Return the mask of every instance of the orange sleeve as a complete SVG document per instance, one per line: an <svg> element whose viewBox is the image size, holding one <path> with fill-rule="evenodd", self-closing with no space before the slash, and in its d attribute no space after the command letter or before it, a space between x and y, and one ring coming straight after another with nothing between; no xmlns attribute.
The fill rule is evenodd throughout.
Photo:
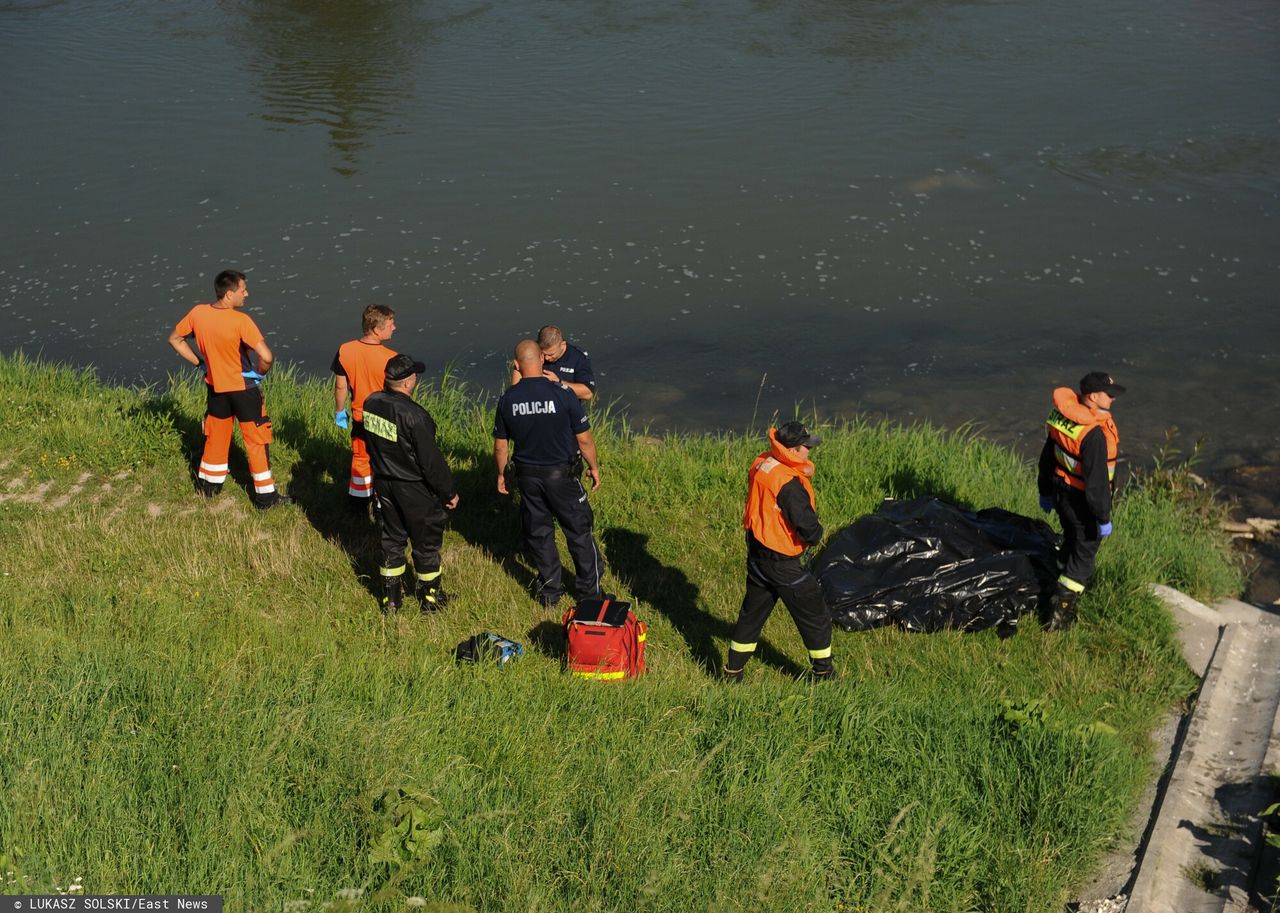
<svg viewBox="0 0 1280 913"><path fill-rule="evenodd" d="M175 328L174 333L185 338L194 335L195 331L192 316L194 312L194 307L178 323Z"/></svg>
<svg viewBox="0 0 1280 913"><path fill-rule="evenodd" d="M251 347L255 347L263 341L264 337L254 321L247 315L241 314L243 325L241 329L241 337L245 344Z"/></svg>

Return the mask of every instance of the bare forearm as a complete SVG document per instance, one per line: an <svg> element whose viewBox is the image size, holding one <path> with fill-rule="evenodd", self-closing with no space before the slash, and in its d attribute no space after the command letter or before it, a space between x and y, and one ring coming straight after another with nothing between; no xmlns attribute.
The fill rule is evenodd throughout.
<svg viewBox="0 0 1280 913"><path fill-rule="evenodd" d="M504 439L496 438L494 442L494 457L497 471L496 475L497 491L504 495L508 494L505 476L505 472L508 461L508 442Z"/></svg>
<svg viewBox="0 0 1280 913"><path fill-rule="evenodd" d="M593 439L589 436L579 436L577 440L586 465L594 471L599 469L597 449Z"/></svg>
<svg viewBox="0 0 1280 913"><path fill-rule="evenodd" d="M176 335L170 335L168 342L177 354L190 364L198 367L201 363L200 359L191 348L184 337Z"/></svg>
<svg viewBox="0 0 1280 913"><path fill-rule="evenodd" d="M258 372L264 375L269 371L273 363L273 354L270 349L264 341L255 346L254 350L258 356L259 361Z"/></svg>

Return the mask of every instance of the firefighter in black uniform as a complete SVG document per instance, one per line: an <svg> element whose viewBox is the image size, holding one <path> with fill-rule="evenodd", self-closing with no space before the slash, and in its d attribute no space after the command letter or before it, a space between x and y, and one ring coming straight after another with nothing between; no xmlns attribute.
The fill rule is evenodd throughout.
<svg viewBox="0 0 1280 913"><path fill-rule="evenodd" d="M415 594L424 613L442 608L449 598L441 586L440 551L447 519L446 509L455 509L459 500L452 474L436 442L436 425L428 412L411 398L419 375L426 366L401 353L386 363L384 389L368 396L363 406L366 441L374 476L374 491L379 503L382 531L382 565L380 571L384 583L383 613L393 613L401 607L406 543L411 539L416 580Z"/></svg>
<svg viewBox="0 0 1280 913"><path fill-rule="evenodd" d="M493 432L498 492L508 494L505 472L510 455L509 442L515 445L514 463L521 497L520 504L524 544L539 572L538 599L548 609L563 596L562 567L554 539L554 519L560 522L576 569L575 593L579 600L601 596L602 560L593 536L593 514L580 478L579 453L586 464L594 492L601 480L596 449L587 416L576 394L563 382L553 381L544 375L544 356L537 342L526 338L515 347L515 360L522 378L499 398Z"/></svg>
<svg viewBox="0 0 1280 913"><path fill-rule="evenodd" d="M815 469L809 453L822 441L799 422L792 421L769 431L770 449L756 456L748 472L748 489L743 524L746 531L747 571L746 590L722 672L726 681L741 682L746 664L754 653L760 635L778 599L787 607L807 648L815 680L833 680L836 674L832 658L832 621L819 582L802 562L804 551L822 540L823 529L816 512L816 500L810 479Z"/></svg>
<svg viewBox="0 0 1280 913"><path fill-rule="evenodd" d="M1112 534L1113 493L1119 450L1119 433L1110 410L1115 399L1126 390L1105 372L1090 372L1080 382L1079 393L1068 387L1059 387L1052 392L1053 407L1046 421L1047 435L1039 462L1038 485L1042 510L1057 510L1064 536L1059 561L1061 570L1048 624L1048 630L1064 630L1076 621L1076 604L1092 575L1101 542Z"/></svg>

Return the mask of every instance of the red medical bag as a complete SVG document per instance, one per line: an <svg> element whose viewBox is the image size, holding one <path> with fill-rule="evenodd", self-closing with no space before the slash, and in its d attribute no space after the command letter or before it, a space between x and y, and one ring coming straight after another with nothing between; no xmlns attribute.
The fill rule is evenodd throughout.
<svg viewBox="0 0 1280 913"><path fill-rule="evenodd" d="M567 665L571 675L600 680L615 680L633 677L645 673L646 625L638 620L632 611L630 603L617 601L607 594L603 599L585 600L566 612L563 619L568 642Z"/></svg>

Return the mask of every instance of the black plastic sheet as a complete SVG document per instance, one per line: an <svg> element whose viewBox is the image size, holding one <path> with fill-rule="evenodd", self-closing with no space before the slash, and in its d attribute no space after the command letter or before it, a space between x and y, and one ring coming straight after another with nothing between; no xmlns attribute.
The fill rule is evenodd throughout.
<svg viewBox="0 0 1280 913"><path fill-rule="evenodd" d="M810 566L822 586L834 623L848 631L861 631L893 623L917 632L933 632L949 628L972 631L995 627L1012 634L1021 615L1036 610L1043 595L1053 590L1058 573L1055 554L1059 538L1045 522L992 507L975 513L932 497L905 501L886 501L874 514L863 517L834 536Z"/></svg>

